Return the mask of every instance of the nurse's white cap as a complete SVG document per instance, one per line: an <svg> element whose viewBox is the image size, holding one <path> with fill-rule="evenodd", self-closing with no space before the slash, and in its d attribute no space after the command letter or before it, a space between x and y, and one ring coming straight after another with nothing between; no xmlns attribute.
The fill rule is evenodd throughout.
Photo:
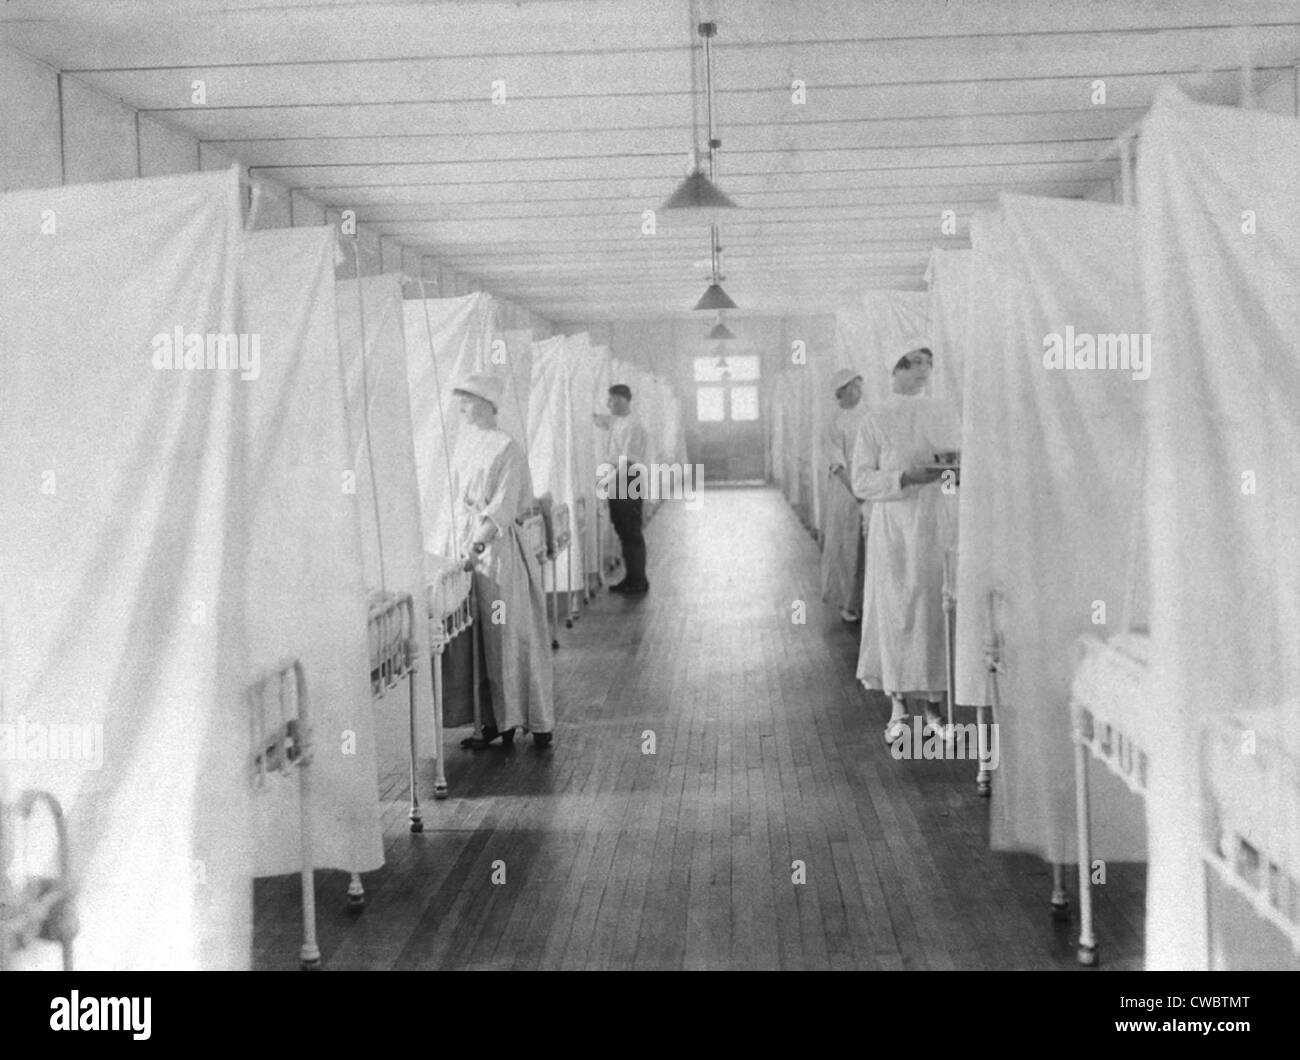
<svg viewBox="0 0 1300 1060"><path fill-rule="evenodd" d="M841 369L835 373L831 380L831 386L833 393L838 394L839 391L853 381L862 379L862 374L852 369Z"/></svg>
<svg viewBox="0 0 1300 1060"><path fill-rule="evenodd" d="M484 373L478 373L461 377L453 383L453 390L468 393L481 398L499 409L501 405L504 386L504 381L502 377Z"/></svg>

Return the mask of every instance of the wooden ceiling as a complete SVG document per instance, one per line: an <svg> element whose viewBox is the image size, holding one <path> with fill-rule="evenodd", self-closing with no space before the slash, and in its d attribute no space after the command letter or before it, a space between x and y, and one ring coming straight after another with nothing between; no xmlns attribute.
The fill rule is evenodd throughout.
<svg viewBox="0 0 1300 1060"><path fill-rule="evenodd" d="M717 182L742 208L719 215L725 288L745 311L765 314L833 309L847 287L919 288L932 246L965 246L971 212L992 206L1000 190L1077 198L1116 178L1117 162L1099 155L1141 116L1159 85L1172 79L1203 101L1236 102L1246 62L1256 83L1291 73L1300 49L1300 3L1265 0L964 0L944 3L927 0L565 0L437 2L11 0L0 9L0 40L239 158L253 170L335 207L356 209L358 219L559 323L669 316L689 311L708 281L708 218L658 211L655 235L643 234L644 210L657 210L687 172L693 148L704 144L703 55L697 22L717 22L714 59ZM958 217L954 236L939 230L944 209ZM190 102L195 80L206 83L206 104ZM1105 80L1106 103L1093 102L1095 80ZM805 84L806 102L794 102L794 82Z"/></svg>

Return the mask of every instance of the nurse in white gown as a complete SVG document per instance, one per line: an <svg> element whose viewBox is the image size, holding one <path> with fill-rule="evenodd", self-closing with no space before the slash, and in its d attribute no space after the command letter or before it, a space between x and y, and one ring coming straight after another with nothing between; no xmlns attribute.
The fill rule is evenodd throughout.
<svg viewBox="0 0 1300 1060"><path fill-rule="evenodd" d="M858 621L863 595L865 558L864 553L863 505L852 489L851 473L854 447L864 411L861 401L862 376L851 369L842 369L832 378L832 389L839 406L823 433L823 465L827 470L822 559L822 601L840 609L841 618L848 623Z"/></svg>
<svg viewBox="0 0 1300 1060"><path fill-rule="evenodd" d="M468 376L453 385L466 428L460 434L451 471L456 535L465 569L473 572L477 612L474 627L482 641L488 693L483 705L483 739L465 741L466 746L480 746L500 737L508 744L518 726L532 733L535 746L550 747L554 725L553 667L540 570L535 554L528 546L516 520L534 501L527 458L518 443L495 425L503 387L500 377L485 374Z"/></svg>
<svg viewBox="0 0 1300 1060"><path fill-rule="evenodd" d="M892 715L884 737L891 744L906 732L906 697L926 700L926 734L941 726L938 704L944 699L947 682L942 594L944 550L956 540L950 505L942 490L942 472L926 467L935 463L935 452L957 448L958 429L949 405L921 395L932 369L932 353L921 347L903 356L893 369L891 397L867 411L855 444L852 480L855 493L871 504L867 543L862 636L857 675L865 688L883 690L892 697Z"/></svg>

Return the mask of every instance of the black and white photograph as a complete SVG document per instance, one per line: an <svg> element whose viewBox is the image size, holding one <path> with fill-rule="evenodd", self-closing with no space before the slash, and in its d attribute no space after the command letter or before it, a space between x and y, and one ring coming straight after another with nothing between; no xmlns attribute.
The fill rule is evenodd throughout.
<svg viewBox="0 0 1300 1060"><path fill-rule="evenodd" d="M861 993L940 1023L969 980L883 979L883 972L1073 972L1101 996L1090 1016L1112 1039L1152 1031L1249 1037L1260 1014L1228 973L1300 971L1300 1L1254 0L6 0L0 8L0 970L52 972L37 1024L148 1039L151 1007L130 973L272 971L308 1000L324 972L869 972ZM537 1030L572 1008L527 1001L514 1014ZM237 978L251 1006L266 979Z"/></svg>

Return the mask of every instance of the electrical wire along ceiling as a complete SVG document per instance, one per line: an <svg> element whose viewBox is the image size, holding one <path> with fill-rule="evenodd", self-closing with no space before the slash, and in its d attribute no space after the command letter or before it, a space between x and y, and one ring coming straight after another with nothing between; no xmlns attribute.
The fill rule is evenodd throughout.
<svg viewBox="0 0 1300 1060"><path fill-rule="evenodd" d="M276 181L330 207L356 210L357 220L559 323L689 315L711 282L708 220L662 206L702 161L704 62L698 24L714 23L712 97L721 140L716 185L738 205L721 220L726 295L746 313L821 312L834 307L846 288L920 289L931 247L967 245L970 217L1005 191L1060 197L1108 196L1119 164L1104 148L1143 115L1159 85L1172 80L1200 101L1237 103L1245 90L1293 74L1300 46L1300 5L1272 0L937 2L631 0L437 3L87 0L12 0L0 7L0 41L108 94L250 166L252 177Z"/></svg>

